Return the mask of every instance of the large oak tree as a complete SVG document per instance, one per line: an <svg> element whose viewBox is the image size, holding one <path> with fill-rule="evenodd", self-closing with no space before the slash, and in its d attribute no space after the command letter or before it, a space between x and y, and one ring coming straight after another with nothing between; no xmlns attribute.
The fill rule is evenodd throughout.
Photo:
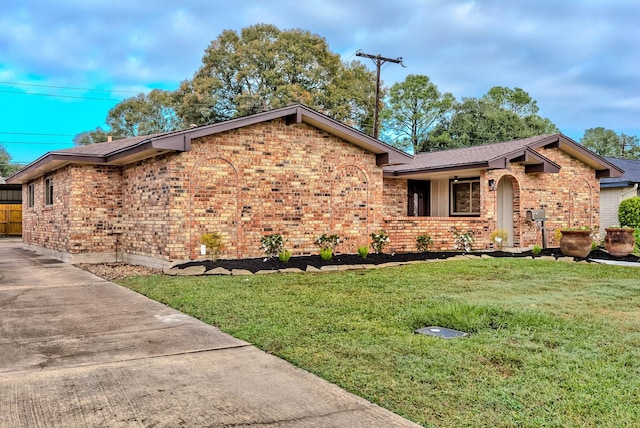
<svg viewBox="0 0 640 428"><path fill-rule="evenodd" d="M223 31L205 51L201 66L192 79L184 81L176 94L178 101L177 112L186 123L204 124L247 115L296 103L302 103L348 125L364 128L368 126L374 102L375 76L359 62L344 63L337 54L331 52L324 38L301 29L281 31L273 25L259 24L242 29L240 33L230 30Z"/></svg>

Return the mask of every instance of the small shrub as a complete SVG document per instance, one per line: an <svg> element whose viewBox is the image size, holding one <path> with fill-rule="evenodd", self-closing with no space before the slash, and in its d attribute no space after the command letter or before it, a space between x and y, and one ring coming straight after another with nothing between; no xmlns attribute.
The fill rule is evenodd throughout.
<svg viewBox="0 0 640 428"><path fill-rule="evenodd" d="M466 252L470 252L472 248L472 243L474 242L473 237L473 232L470 230L464 233L458 232L456 227L451 227L450 230L454 235L454 249L458 250L462 249Z"/></svg>
<svg viewBox="0 0 640 428"><path fill-rule="evenodd" d="M508 244L508 237L509 235L507 231L503 229L497 229L490 234L490 238L493 243L494 241L495 248L499 249L497 250L502 250L504 246Z"/></svg>
<svg viewBox="0 0 640 428"><path fill-rule="evenodd" d="M428 235L421 235L416 237L416 247L419 252L426 252L429 250L429 246L433 244L433 239Z"/></svg>
<svg viewBox="0 0 640 428"><path fill-rule="evenodd" d="M205 245L208 254L212 256L215 260L219 256L224 248L224 244L222 236L218 232L213 232L202 235L200 241L202 245Z"/></svg>
<svg viewBox="0 0 640 428"><path fill-rule="evenodd" d="M536 244L536 245L533 246L531 251L533 255L539 255L541 253L542 249L542 247L541 246Z"/></svg>
<svg viewBox="0 0 640 428"><path fill-rule="evenodd" d="M359 246L357 250L357 254L364 259L366 259L369 253L369 247L367 246Z"/></svg>
<svg viewBox="0 0 640 428"><path fill-rule="evenodd" d="M333 253L332 249L328 248L322 248L320 251L320 255L322 259L323 260L327 261L332 259Z"/></svg>
<svg viewBox="0 0 640 428"><path fill-rule="evenodd" d="M278 254L278 258L280 262L286 263L288 262L291 256L291 252L285 249Z"/></svg>
<svg viewBox="0 0 640 428"><path fill-rule="evenodd" d="M620 225L623 226L632 227L637 229L640 228L640 197L634 197L623 200L620 204L618 210L618 217Z"/></svg>
<svg viewBox="0 0 640 428"><path fill-rule="evenodd" d="M562 237L562 229L560 228L556 228L553 235L555 240L559 243Z"/></svg>
<svg viewBox="0 0 640 428"><path fill-rule="evenodd" d="M279 234L271 234L262 237L260 241L261 243L261 248L265 253L269 257L275 257L284 251L284 242L282 236Z"/></svg>
<svg viewBox="0 0 640 428"><path fill-rule="evenodd" d="M324 249L330 249L332 253L340 242L339 236L335 234L330 235L324 234L315 239L315 244L319 246L321 250Z"/></svg>
<svg viewBox="0 0 640 428"><path fill-rule="evenodd" d="M371 246L375 252L375 253L380 254L383 252L384 247L389 244L390 240L388 236L385 231L381 229L377 232L372 233L370 234L371 240Z"/></svg>

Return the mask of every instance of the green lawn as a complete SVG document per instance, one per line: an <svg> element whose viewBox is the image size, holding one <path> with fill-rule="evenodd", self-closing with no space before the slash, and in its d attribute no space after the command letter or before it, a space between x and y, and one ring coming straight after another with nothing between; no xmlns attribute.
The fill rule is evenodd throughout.
<svg viewBox="0 0 640 428"><path fill-rule="evenodd" d="M125 286L200 319L418 423L437 427L608 426L638 426L640 419L640 268L518 259L479 259L464 261L446 261L384 269L315 274L280 274L246 277L140 277L119 281ZM468 338L446 340L414 334L414 329L435 324L472 333Z"/></svg>

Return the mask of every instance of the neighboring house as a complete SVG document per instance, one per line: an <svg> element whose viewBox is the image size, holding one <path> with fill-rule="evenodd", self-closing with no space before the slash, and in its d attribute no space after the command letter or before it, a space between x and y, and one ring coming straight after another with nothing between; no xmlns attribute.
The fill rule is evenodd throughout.
<svg viewBox="0 0 640 428"><path fill-rule="evenodd" d="M0 236L17 236L21 235L22 229L22 186L18 184L7 184L4 178L0 176Z"/></svg>
<svg viewBox="0 0 640 428"><path fill-rule="evenodd" d="M617 168L560 134L472 148L412 156L303 106L296 105L229 121L176 132L109 142L47 153L8 179L13 183L22 183L25 202L23 242L71 262L120 260L160 267L172 261L203 258L199 253L201 235L211 232L221 232L226 244L222 258L261 257L260 237L273 233L282 233L287 247L294 255L318 253L314 240L325 232L341 236L338 252L355 253L358 246L369 244L369 234L384 228L392 239L388 251L415 251L415 236L428 234L435 238L434 248L453 249L451 226L474 231L476 249L490 249L489 234L498 227L508 229L517 248L542 242L535 224L525 221L526 209L547 209L547 225L598 224L599 178L622 174Z"/></svg>
<svg viewBox="0 0 640 428"><path fill-rule="evenodd" d="M620 169L625 171L622 176L614 178L606 178L601 180L601 188L600 209L601 213L600 220L600 232L603 237L605 233L604 228L619 224L618 215L618 208L622 200L636 196L640 196L640 160L635 160L606 157L605 159Z"/></svg>

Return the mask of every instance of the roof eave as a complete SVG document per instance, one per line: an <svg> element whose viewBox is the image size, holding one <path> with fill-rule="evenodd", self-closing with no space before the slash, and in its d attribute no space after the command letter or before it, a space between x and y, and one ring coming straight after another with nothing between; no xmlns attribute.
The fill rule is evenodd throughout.
<svg viewBox="0 0 640 428"><path fill-rule="evenodd" d="M18 184L24 184L37 177L58 169L72 163L89 164L105 164L106 161L103 156L70 154L51 152L44 155L38 159L7 178L7 183Z"/></svg>
<svg viewBox="0 0 640 428"><path fill-rule="evenodd" d="M86 155L75 153L60 153L52 152L48 153L10 177L14 183L24 182L70 163L87 163L117 165L121 165L170 152L181 152L190 150L192 140L210 135L224 132L259 123L283 118L287 124L299 123L303 122L343 139L376 155L376 165L381 166L404 164L410 162L413 156L385 143L302 105L294 105L287 107L205 126L150 137L141 141L106 154L98 155Z"/></svg>
<svg viewBox="0 0 640 428"><path fill-rule="evenodd" d="M410 170L394 171L385 171L383 175L389 177L393 176L397 177L404 176L408 176L420 174L437 173L446 172L461 171L473 169L488 169L489 167L487 162L473 162L475 163L470 163L455 165L442 166L422 168L418 168Z"/></svg>

